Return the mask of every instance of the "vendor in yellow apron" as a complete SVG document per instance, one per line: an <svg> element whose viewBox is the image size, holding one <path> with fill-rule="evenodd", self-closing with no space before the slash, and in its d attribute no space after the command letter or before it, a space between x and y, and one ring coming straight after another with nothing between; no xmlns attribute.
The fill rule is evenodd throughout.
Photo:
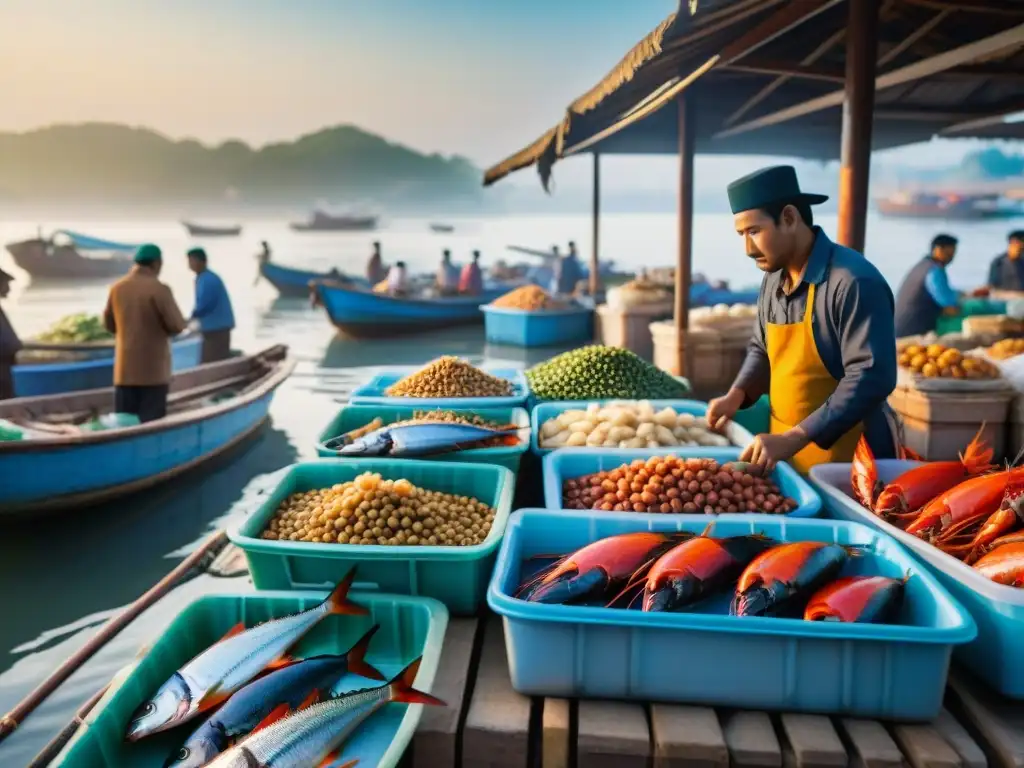
<svg viewBox="0 0 1024 768"><path fill-rule="evenodd" d="M827 401L838 385L838 381L829 373L818 352L813 333L812 320L814 316L815 284L808 284L805 312L801 322L781 324L765 323L765 343L771 370L769 397L771 409L770 434L782 434L796 427ZM789 463L801 473L806 473L817 464L833 462L848 462L852 459L855 447L863 431L863 426L859 425L844 435L829 449L823 449L811 442L790 459Z"/></svg>

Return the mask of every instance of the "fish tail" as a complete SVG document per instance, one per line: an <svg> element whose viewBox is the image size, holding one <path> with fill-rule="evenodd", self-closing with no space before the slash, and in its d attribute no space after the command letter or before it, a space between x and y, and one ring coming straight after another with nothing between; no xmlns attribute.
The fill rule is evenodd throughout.
<svg viewBox="0 0 1024 768"><path fill-rule="evenodd" d="M446 702L412 687L418 672L422 660L422 656L413 661L394 678L389 684L392 701L403 703L414 703L441 706L446 706Z"/></svg>
<svg viewBox="0 0 1024 768"><path fill-rule="evenodd" d="M377 669L365 661L365 657L370 641L376 632L380 629L380 625L376 624L357 641L348 652L347 664L349 672L369 679L382 681L386 680L385 676Z"/></svg>
<svg viewBox="0 0 1024 768"><path fill-rule="evenodd" d="M347 595L355 578L356 568L353 568L339 583L325 601L329 614L354 615L368 615L368 610L364 607L348 600Z"/></svg>

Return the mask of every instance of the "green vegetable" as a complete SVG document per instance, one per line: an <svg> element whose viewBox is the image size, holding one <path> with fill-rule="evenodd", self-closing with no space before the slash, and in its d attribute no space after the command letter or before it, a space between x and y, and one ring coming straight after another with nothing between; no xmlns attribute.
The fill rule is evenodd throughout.
<svg viewBox="0 0 1024 768"><path fill-rule="evenodd" d="M526 376L534 395L541 400L657 399L671 399L685 397L688 393L688 387L667 373L645 361L632 352L623 348L591 345L559 355L526 371Z"/></svg>
<svg viewBox="0 0 1024 768"><path fill-rule="evenodd" d="M110 340L114 337L106 330L100 317L83 313L79 313L62 318L46 331L38 335L35 340L40 342L60 344L85 343Z"/></svg>

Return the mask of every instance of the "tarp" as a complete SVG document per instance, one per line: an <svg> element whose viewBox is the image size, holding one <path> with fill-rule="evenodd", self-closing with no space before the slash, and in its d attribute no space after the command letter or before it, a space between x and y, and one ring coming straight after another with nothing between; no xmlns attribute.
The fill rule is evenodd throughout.
<svg viewBox="0 0 1024 768"><path fill-rule="evenodd" d="M68 230L62 229L54 233L56 234L62 234L68 237L73 243L75 247L81 250L94 250L127 252L133 252L138 249L139 244L130 244L120 243L90 236Z"/></svg>

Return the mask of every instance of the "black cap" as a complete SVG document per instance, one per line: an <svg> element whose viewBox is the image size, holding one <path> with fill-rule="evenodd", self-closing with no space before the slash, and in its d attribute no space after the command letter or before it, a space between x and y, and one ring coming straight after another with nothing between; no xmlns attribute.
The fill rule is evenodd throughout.
<svg viewBox="0 0 1024 768"><path fill-rule="evenodd" d="M1024 229L1011 231L1008 235L1008 240L1017 240L1024 241Z"/></svg>
<svg viewBox="0 0 1024 768"><path fill-rule="evenodd" d="M805 193L800 190L794 166L784 165L764 168L737 180L728 185L727 192L732 213L737 214L744 211L762 208L768 205L781 202L804 202L810 205L816 205L829 200L827 195Z"/></svg>
<svg viewBox="0 0 1024 768"><path fill-rule="evenodd" d="M195 247L187 250L187 256L190 258L196 258L204 262L206 262L208 259L207 255L205 251L202 247Z"/></svg>
<svg viewBox="0 0 1024 768"><path fill-rule="evenodd" d="M945 233L939 233L931 240L931 248L939 247L954 246L958 245L958 240L955 236Z"/></svg>

